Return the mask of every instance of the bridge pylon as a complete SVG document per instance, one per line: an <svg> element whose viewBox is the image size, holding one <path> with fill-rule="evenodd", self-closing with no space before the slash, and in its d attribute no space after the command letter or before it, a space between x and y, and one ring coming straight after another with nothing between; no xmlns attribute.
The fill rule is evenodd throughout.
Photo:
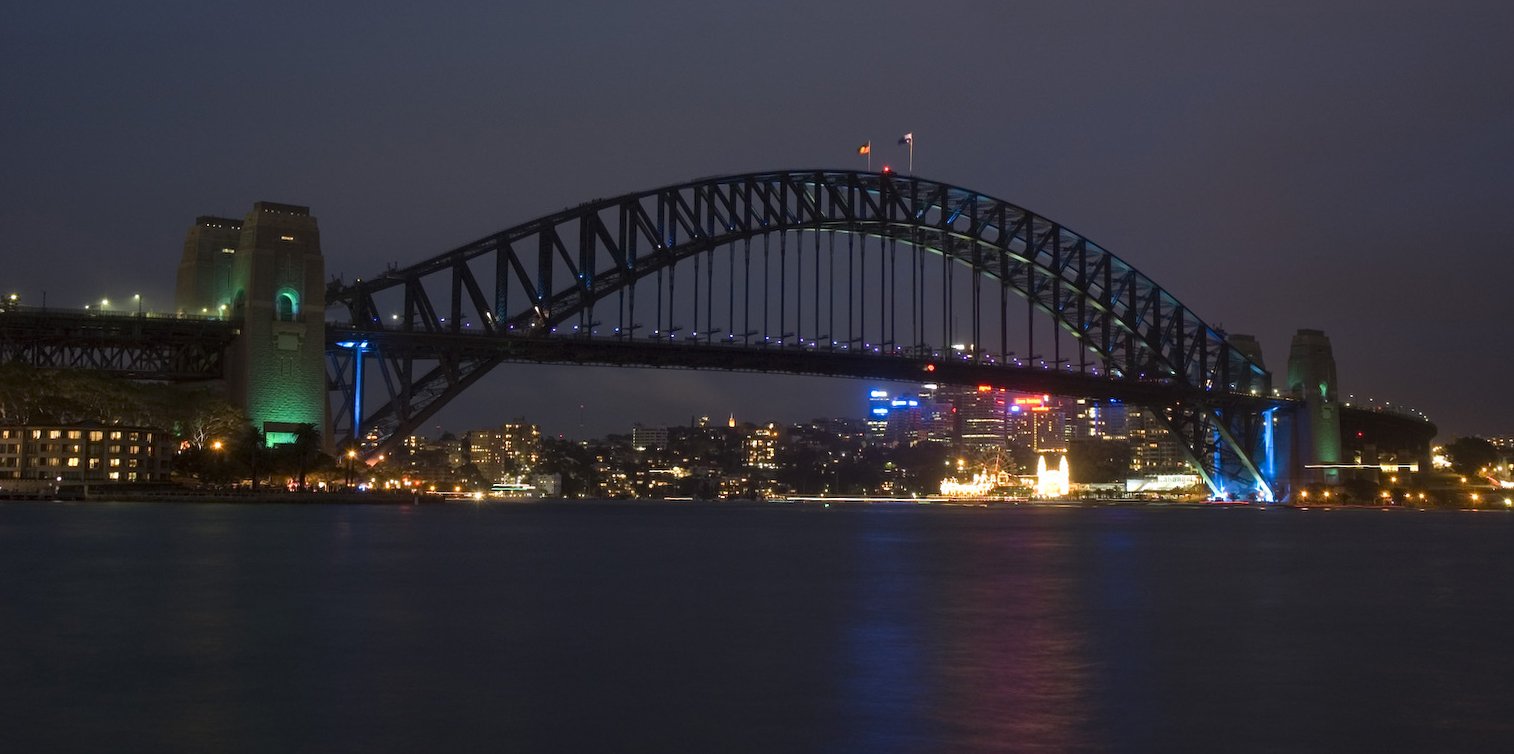
<svg viewBox="0 0 1514 754"><path fill-rule="evenodd" d="M176 307L182 315L218 315L239 323L240 333L227 354L225 376L231 401L245 410L256 428L265 433L269 444L290 442L301 425L313 425L330 445L326 406L324 266L317 223L305 206L258 201L243 221L201 216L190 231L179 269Z"/></svg>

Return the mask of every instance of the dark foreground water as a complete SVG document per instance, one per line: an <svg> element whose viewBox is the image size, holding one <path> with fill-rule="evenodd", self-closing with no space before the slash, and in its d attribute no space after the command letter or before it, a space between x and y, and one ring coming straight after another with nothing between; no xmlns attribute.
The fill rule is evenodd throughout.
<svg viewBox="0 0 1514 754"><path fill-rule="evenodd" d="M845 507L759 505L559 504L431 507L96 504L0 504L0 751L432 751L905 752L1122 750L1131 751L1514 751L1514 516L1500 514L1216 509Z"/></svg>

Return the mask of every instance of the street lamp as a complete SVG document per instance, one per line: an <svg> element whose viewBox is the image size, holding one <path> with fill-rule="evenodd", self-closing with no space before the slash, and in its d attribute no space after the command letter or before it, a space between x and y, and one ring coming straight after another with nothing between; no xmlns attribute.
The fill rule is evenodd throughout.
<svg viewBox="0 0 1514 754"><path fill-rule="evenodd" d="M143 314L142 304L142 299L140 294L134 294L133 298L137 305L137 313L139 317Z"/></svg>
<svg viewBox="0 0 1514 754"><path fill-rule="evenodd" d="M344 488L350 488L352 484L354 462L357 456L356 449L348 449L346 453L347 463L347 470Z"/></svg>

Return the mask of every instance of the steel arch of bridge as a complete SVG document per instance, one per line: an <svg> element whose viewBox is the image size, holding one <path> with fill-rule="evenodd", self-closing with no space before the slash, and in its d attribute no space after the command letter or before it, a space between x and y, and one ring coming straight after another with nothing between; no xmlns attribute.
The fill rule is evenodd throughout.
<svg viewBox="0 0 1514 754"><path fill-rule="evenodd" d="M1154 281L1112 253L1054 221L985 194L935 181L887 173L811 170L769 172L717 177L589 202L506 229L427 260L328 290L328 306L342 304L352 316L350 329L336 328L331 340L368 341L376 355L387 398L371 412L354 412L353 350L331 349L331 385L345 396L335 414L338 429L376 428L387 443L405 435L500 362L513 359L707 365L695 348L795 351L853 361L860 354L933 364L944 359L1007 373L1036 369L1034 313L1052 320L1057 354L1050 367L1068 380L1098 378L1113 398L1140 386L1163 413L1215 491L1236 481L1270 495L1257 463L1261 416L1271 386L1268 372ZM804 236L797 237L795 303L781 301L776 339L765 307L760 332L750 327L751 241L778 239L785 250L793 233L814 236L812 328L805 338ZM677 273L693 262L693 329L681 339L674 311ZM896 243L906 244L910 287L908 345L899 340ZM1021 359L1008 348L1010 294L1027 305L1029 350ZM850 239L863 239L861 281L849 264L844 279L837 276L834 244L837 233L848 239L847 260L855 263ZM954 333L954 282L965 274L970 284L970 328ZM730 320L717 327L714 306L717 258L728 267ZM655 277L657 301L652 332L637 320L637 287ZM736 259L744 253L742 327L735 321ZM924 290L927 256L940 257L940 290ZM940 343L927 343L927 310L940 305ZM846 337L835 320L837 288L846 286ZM1072 336L1079 364L1060 358L1062 332ZM830 274L821 269L821 238L830 236ZM788 295L787 256L781 256L779 298ZM821 318L822 278L830 292L829 319ZM867 260L881 276L871 303ZM661 361L675 341L690 358ZM613 299L618 327L599 322ZM381 297L403 311L385 321ZM705 275L704 324L700 329L700 274ZM622 356L593 356L593 341ZM888 249L868 252L867 239L879 239ZM768 297L766 252L762 260L764 297ZM576 357L558 356L571 338ZM874 369L865 376L895 376L893 370ZM784 320L796 305L793 333ZM959 338L972 345L954 352L951 347ZM997 331L998 349L983 339ZM820 373L824 368L787 368Z"/></svg>

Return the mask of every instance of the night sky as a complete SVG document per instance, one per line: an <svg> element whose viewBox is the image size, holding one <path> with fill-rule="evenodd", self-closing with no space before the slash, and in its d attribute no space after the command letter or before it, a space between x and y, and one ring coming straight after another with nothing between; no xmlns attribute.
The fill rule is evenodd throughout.
<svg viewBox="0 0 1514 754"><path fill-rule="evenodd" d="M1093 3L1071 2L712 2L224 3L12 3L0 17L0 132L6 161L0 180L0 283L32 304L73 307L141 292L149 308L168 310L184 234L198 214L244 215L257 199L306 204L319 219L328 273L350 279L419 260L570 204L703 176L780 168L862 168L856 145L874 142L875 164L904 161L899 134L916 134L915 173L1001 197L1061 222L1133 263L1211 323L1260 337L1268 366L1281 374L1293 331L1319 327L1332 338L1343 392L1417 406L1439 423L1443 434L1514 434L1509 291L1514 269L1514 5L1501 2ZM863 415L867 383L851 380L516 365L499 369L435 422L458 431L523 415L553 434L599 434L705 414L749 420Z"/></svg>

